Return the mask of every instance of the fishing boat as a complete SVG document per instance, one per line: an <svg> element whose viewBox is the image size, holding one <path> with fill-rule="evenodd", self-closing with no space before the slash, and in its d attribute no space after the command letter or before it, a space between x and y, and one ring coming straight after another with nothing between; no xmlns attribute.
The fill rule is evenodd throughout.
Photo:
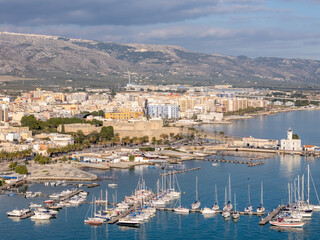
<svg viewBox="0 0 320 240"><path fill-rule="evenodd" d="M234 200L235 210L232 214L232 218L235 220L240 218L240 215L238 211L237 213L236 206L236 193L234 193Z"/></svg>
<svg viewBox="0 0 320 240"><path fill-rule="evenodd" d="M201 205L201 204L198 198L198 178L196 175L196 199L194 203L192 203L191 208L194 209L199 209Z"/></svg>
<svg viewBox="0 0 320 240"><path fill-rule="evenodd" d="M248 186L248 205L244 210L245 212L251 214L253 210L253 208L250 201L250 183Z"/></svg>
<svg viewBox="0 0 320 240"><path fill-rule="evenodd" d="M260 205L257 209L257 212L260 213L264 213L265 212L265 208L263 206L263 182L261 182L261 201Z"/></svg>
<svg viewBox="0 0 320 240"><path fill-rule="evenodd" d="M278 218L274 220L269 221L272 226L285 227L302 227L306 224L303 222L299 222L288 220L282 218Z"/></svg>

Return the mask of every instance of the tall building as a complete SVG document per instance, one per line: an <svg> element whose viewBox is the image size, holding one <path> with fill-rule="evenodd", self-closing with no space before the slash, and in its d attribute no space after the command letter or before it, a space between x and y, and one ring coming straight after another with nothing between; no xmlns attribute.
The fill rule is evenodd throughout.
<svg viewBox="0 0 320 240"><path fill-rule="evenodd" d="M172 118L174 119L179 117L179 106L175 104L153 104L147 106L147 113L151 118L155 118L172 119Z"/></svg>
<svg viewBox="0 0 320 240"><path fill-rule="evenodd" d="M8 109L7 105L2 105L0 108L0 122L8 122L9 118L8 119L9 107Z"/></svg>

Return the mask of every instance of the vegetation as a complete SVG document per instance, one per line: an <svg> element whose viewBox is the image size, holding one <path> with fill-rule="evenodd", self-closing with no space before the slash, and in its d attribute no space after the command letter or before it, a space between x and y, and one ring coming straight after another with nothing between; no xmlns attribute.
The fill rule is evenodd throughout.
<svg viewBox="0 0 320 240"><path fill-rule="evenodd" d="M27 149L25 150L12 152L0 151L0 160L7 160L11 161L15 159L21 159L29 157L32 155L32 151L31 149Z"/></svg>
<svg viewBox="0 0 320 240"><path fill-rule="evenodd" d="M295 139L299 139L299 138L298 134L293 134L292 138Z"/></svg>
<svg viewBox="0 0 320 240"><path fill-rule="evenodd" d="M78 123L89 123L93 125L101 126L103 125L102 121L95 120L95 119L91 121L88 121L84 119L72 118L52 118L46 121L37 120L34 116L35 115L28 115L30 116L26 116L22 117L21 121L21 125L24 126L29 127L30 130L50 133L51 132L57 132L57 129L59 125L69 124Z"/></svg>
<svg viewBox="0 0 320 240"><path fill-rule="evenodd" d="M248 114L258 112L264 110L264 108L260 107L255 108L251 107L247 107L249 108L242 109L236 110L238 111L233 111L224 113L224 116L241 115Z"/></svg>
<svg viewBox="0 0 320 240"><path fill-rule="evenodd" d="M95 111L91 112L87 111L82 112L82 114L91 114L93 116L99 116L104 117L105 115L104 111L102 110L98 110L100 111Z"/></svg>
<svg viewBox="0 0 320 240"><path fill-rule="evenodd" d="M36 163L41 164L49 164L51 162L51 158L47 157L37 154L34 160Z"/></svg>
<svg viewBox="0 0 320 240"><path fill-rule="evenodd" d="M13 170L16 168L17 164L17 162L11 162L9 166L10 169Z"/></svg>
<svg viewBox="0 0 320 240"><path fill-rule="evenodd" d="M15 167L15 172L21 174L27 174L28 172L28 170L26 166L24 165L19 165Z"/></svg>
<svg viewBox="0 0 320 240"><path fill-rule="evenodd" d="M129 161L133 162L135 160L135 156L131 155L129 157Z"/></svg>
<svg viewBox="0 0 320 240"><path fill-rule="evenodd" d="M146 147L142 148L139 148L140 151L155 151L155 148L151 147Z"/></svg>
<svg viewBox="0 0 320 240"><path fill-rule="evenodd" d="M303 106L307 106L311 103L307 100L296 100L295 102L295 106L299 107Z"/></svg>

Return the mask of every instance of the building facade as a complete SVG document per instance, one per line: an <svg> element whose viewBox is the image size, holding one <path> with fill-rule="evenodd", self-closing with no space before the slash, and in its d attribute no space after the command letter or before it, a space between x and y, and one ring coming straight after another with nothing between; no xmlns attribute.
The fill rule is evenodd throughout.
<svg viewBox="0 0 320 240"><path fill-rule="evenodd" d="M301 140L299 139L293 139L293 132L290 128L287 132L287 139L281 139L281 150L294 151L300 151L301 149Z"/></svg>
<svg viewBox="0 0 320 240"><path fill-rule="evenodd" d="M153 104L147 106L147 114L152 118L153 118L174 119L179 118L179 106L175 104Z"/></svg>

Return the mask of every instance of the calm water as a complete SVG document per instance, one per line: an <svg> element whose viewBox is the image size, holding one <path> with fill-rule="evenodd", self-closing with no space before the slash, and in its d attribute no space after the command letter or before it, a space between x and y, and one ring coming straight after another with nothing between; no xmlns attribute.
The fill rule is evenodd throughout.
<svg viewBox="0 0 320 240"><path fill-rule="evenodd" d="M77 207L65 208L61 210L57 218L48 222L36 223L29 219L17 221L7 218L6 211L16 208L27 207L30 201L41 202L44 198L26 199L19 196L12 197L0 196L0 239L210 239L319 239L320 224L320 213L314 213L312 220L307 223L302 231L288 231L280 232L271 228L270 225L259 226L260 218L255 216L241 216L238 222L226 221L219 215L209 218L205 218L200 214L178 215L172 212L157 212L155 217L137 229L126 229L120 228L116 225L105 225L98 227L85 226L83 221L88 211L88 204ZM316 187L320 188L320 169L318 159L308 159L298 156L276 156L266 160L264 165L251 168L242 165L224 164L217 166L212 166L210 162L198 161L183 162L186 168L201 167L201 170L177 175L181 190L186 193L182 195L182 206L189 206L195 200L195 177L198 176L199 194L202 205L210 207L214 202L214 183L218 186L219 205L222 206L224 201L224 189L228 184L228 175L231 174L232 196L235 191L237 195L237 209L242 211L248 202L247 187L251 184L251 202L255 209L260 204L260 181L264 182L264 205L268 211L288 201L287 192L287 183L292 181L300 174L306 173L306 167L309 163ZM214 126L219 131L225 131L226 134L243 136L252 135L256 137L265 137L279 139L284 136L287 128L291 127L304 139L308 139L308 143L320 144L318 133L317 123L320 116L320 112L314 111L286 113L275 116L261 117L254 119L237 121L234 125ZM150 169L142 166L132 170L118 170L112 171L118 178L118 199L122 200L126 194L130 194L134 189L140 176L144 177L148 186L154 189L160 172L160 168ZM40 191L47 193L60 191L67 187L46 187L42 184L33 184L28 189L32 191ZM105 190L109 181L103 181L99 187L90 190L89 201L93 195L98 195L101 189ZM313 187L311 187L311 201L316 204L316 199ZM109 202L116 193L114 189L109 189ZM113 175L109 172L92 171L100 175ZM213 126L206 125L205 127L214 130Z"/></svg>

